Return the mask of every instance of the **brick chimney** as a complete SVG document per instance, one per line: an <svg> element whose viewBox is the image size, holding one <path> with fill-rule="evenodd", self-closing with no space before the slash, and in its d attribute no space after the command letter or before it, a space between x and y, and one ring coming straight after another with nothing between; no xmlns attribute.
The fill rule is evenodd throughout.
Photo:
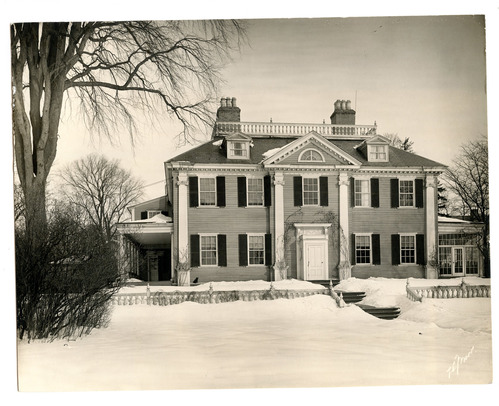
<svg viewBox="0 0 499 406"><path fill-rule="evenodd" d="M334 111L330 117L331 121L331 124L346 125L355 125L355 118L356 112L351 107L351 100L337 100L334 104Z"/></svg>
<svg viewBox="0 0 499 406"><path fill-rule="evenodd" d="M220 106L217 111L217 122L240 122L240 108L236 104L236 98L234 97L231 98L227 97L225 98L221 98Z"/></svg>

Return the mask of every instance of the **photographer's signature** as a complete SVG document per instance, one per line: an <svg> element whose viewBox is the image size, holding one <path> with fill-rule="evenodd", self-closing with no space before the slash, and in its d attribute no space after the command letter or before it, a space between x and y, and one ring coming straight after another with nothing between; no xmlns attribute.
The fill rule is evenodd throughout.
<svg viewBox="0 0 499 406"><path fill-rule="evenodd" d="M447 370L448 376L450 380L452 374L454 373L459 376L459 370L461 365L462 365L469 359L472 354L474 350L474 346L473 346L468 353L464 356L463 357L456 355L452 364Z"/></svg>

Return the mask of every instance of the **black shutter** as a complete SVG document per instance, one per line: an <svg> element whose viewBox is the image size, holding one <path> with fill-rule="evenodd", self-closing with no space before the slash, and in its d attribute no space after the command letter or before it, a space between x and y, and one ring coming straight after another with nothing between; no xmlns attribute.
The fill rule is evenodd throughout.
<svg viewBox="0 0 499 406"><path fill-rule="evenodd" d="M227 260L226 239L226 235L224 234L220 234L217 236L218 256L218 266L222 267L226 267L227 265Z"/></svg>
<svg viewBox="0 0 499 406"><path fill-rule="evenodd" d="M200 266L200 236L196 234L192 234L190 237L190 251L191 267L196 267Z"/></svg>
<svg viewBox="0 0 499 406"><path fill-rule="evenodd" d="M371 178L371 207L376 208L380 207L379 206L379 179L377 178Z"/></svg>
<svg viewBox="0 0 499 406"><path fill-rule="evenodd" d="M216 179L216 184L217 202L217 206L220 207L224 207L226 206L225 187L225 177L223 176L217 176Z"/></svg>
<svg viewBox="0 0 499 406"><path fill-rule="evenodd" d="M319 178L320 186L320 206L328 206L328 177L326 176L322 176Z"/></svg>
<svg viewBox="0 0 499 406"><path fill-rule="evenodd" d="M297 176L293 177L293 184L294 202L294 206L302 206L302 177L300 176Z"/></svg>
<svg viewBox="0 0 499 406"><path fill-rule="evenodd" d="M417 208L423 208L424 206L423 182L423 179L416 179L415 182L415 203Z"/></svg>
<svg viewBox="0 0 499 406"><path fill-rule="evenodd" d="M399 206L399 183L398 179L390 179L391 199L391 207L394 208L398 208Z"/></svg>
<svg viewBox="0 0 499 406"><path fill-rule="evenodd" d="M352 234L351 237L351 265L355 265L356 263L356 241L355 234Z"/></svg>
<svg viewBox="0 0 499 406"><path fill-rule="evenodd" d="M248 260L247 239L247 235L245 234L239 234L238 238L239 240L239 265L242 266L247 266L248 264Z"/></svg>
<svg viewBox="0 0 499 406"><path fill-rule="evenodd" d="M351 202L351 207L355 207L355 180L352 176L350 179L350 180Z"/></svg>
<svg viewBox="0 0 499 406"><path fill-rule="evenodd" d="M168 216L168 212L164 210L162 210L161 213L162 214L166 216Z"/></svg>
<svg viewBox="0 0 499 406"><path fill-rule="evenodd" d="M425 254L425 238L424 234L417 234L416 237L416 251L417 249L416 256L417 264L422 265L426 265Z"/></svg>
<svg viewBox="0 0 499 406"><path fill-rule="evenodd" d="M198 177L194 176L190 177L189 178L189 195L190 207L198 207L199 203L198 194Z"/></svg>
<svg viewBox="0 0 499 406"><path fill-rule="evenodd" d="M270 175L266 175L264 178L264 203L265 207L270 207L271 205L271 177Z"/></svg>
<svg viewBox="0 0 499 406"><path fill-rule="evenodd" d="M272 265L272 238L271 234L265 234L265 265L269 266Z"/></svg>
<svg viewBox="0 0 499 406"><path fill-rule="evenodd" d="M237 178L238 196L238 206L241 207L245 207L247 206L246 185L246 177L242 176L244 177L239 177Z"/></svg>
<svg viewBox="0 0 499 406"><path fill-rule="evenodd" d="M380 253L380 235L378 234L372 234L372 264L375 265L379 265L381 264Z"/></svg>
<svg viewBox="0 0 499 406"><path fill-rule="evenodd" d="M141 214L141 220L147 219L147 211L142 211Z"/></svg>
<svg viewBox="0 0 499 406"><path fill-rule="evenodd" d="M392 265L399 265L400 263L400 237L398 234L394 234L391 236L392 248Z"/></svg>

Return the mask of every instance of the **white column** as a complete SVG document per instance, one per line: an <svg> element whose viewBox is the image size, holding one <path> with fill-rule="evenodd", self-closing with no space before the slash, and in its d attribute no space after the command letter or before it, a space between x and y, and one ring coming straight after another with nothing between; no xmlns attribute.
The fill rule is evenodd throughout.
<svg viewBox="0 0 499 406"><path fill-rule="evenodd" d="M285 256L284 235L285 231L284 222L284 198L283 187L285 183L283 173L276 173L274 176L274 221L275 227L274 231L275 247L274 281L280 280L288 275L284 275L285 270Z"/></svg>
<svg viewBox="0 0 499 406"><path fill-rule="evenodd" d="M349 181L347 173L340 173L339 178L339 243L340 259L338 268L340 280L351 278L351 265L349 259L350 256L349 251L349 226L348 209L349 211L348 202L348 191Z"/></svg>
<svg viewBox="0 0 499 406"><path fill-rule="evenodd" d="M426 254L427 258L426 273L426 278L430 279L434 279L438 278L438 271L435 267L435 261L438 255L437 236L437 179L435 176L427 176L426 181L426 203L425 207L426 213L426 234L425 238L426 244Z"/></svg>
<svg viewBox="0 0 499 406"><path fill-rule="evenodd" d="M177 254L180 261L185 260L189 257L188 220L188 176L184 173L179 173L177 181L178 189L178 223L177 227L178 233L178 239Z"/></svg>

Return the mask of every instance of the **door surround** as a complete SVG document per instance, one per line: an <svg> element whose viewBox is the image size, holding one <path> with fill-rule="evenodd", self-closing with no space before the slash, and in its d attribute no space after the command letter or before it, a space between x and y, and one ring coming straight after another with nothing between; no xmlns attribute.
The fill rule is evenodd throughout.
<svg viewBox="0 0 499 406"><path fill-rule="evenodd" d="M331 223L294 223L296 231L296 244L297 266L297 278L303 280L311 280L328 279L329 273L329 266L328 262L329 254L329 235L328 230L331 226ZM318 246L323 247L324 258L322 260L322 277L317 277L317 274L313 275L309 275L309 271L307 253L307 249L311 246Z"/></svg>

